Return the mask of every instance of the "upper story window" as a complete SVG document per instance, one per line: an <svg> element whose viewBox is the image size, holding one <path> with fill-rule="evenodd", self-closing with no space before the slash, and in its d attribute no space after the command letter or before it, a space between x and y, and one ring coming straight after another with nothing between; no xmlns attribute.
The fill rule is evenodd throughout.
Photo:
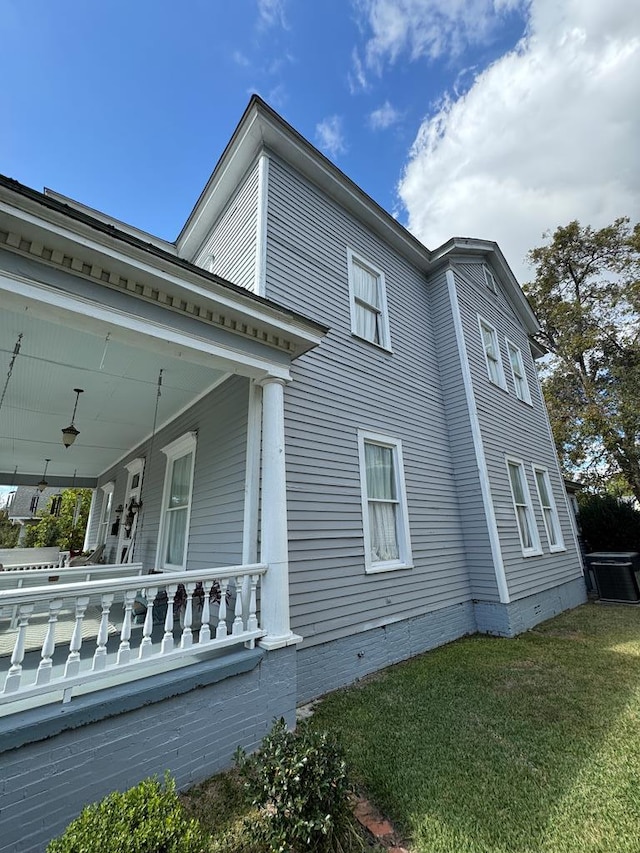
<svg viewBox="0 0 640 853"><path fill-rule="evenodd" d="M533 556L542 554L537 526L536 527L534 512L523 463L519 460L507 458L507 466L512 496L523 556Z"/></svg>
<svg viewBox="0 0 640 853"><path fill-rule="evenodd" d="M506 390L506 385L497 332L495 328L486 321L479 317L479 323L488 374L491 381L502 388Z"/></svg>
<svg viewBox="0 0 640 853"><path fill-rule="evenodd" d="M390 337L385 288L384 273L348 249L349 281L351 312L351 327L352 333L363 339L386 349L390 349Z"/></svg>
<svg viewBox="0 0 640 853"><path fill-rule="evenodd" d="M541 506L546 533L551 552L565 550L565 548L560 526L559 519L547 468L535 466L533 468L537 491Z"/></svg>
<svg viewBox="0 0 640 853"><path fill-rule="evenodd" d="M527 379L521 350L514 344L507 339L507 347L514 385L515 393L517 398L531 405L531 397Z"/></svg>
<svg viewBox="0 0 640 853"><path fill-rule="evenodd" d="M494 275L488 266L484 263L483 268L485 282L487 286L493 293L497 293L497 287Z"/></svg>
<svg viewBox="0 0 640 853"><path fill-rule="evenodd" d="M197 439L195 432L189 432L162 449L167 459L160 526L158 556L158 568L180 571L185 568L187 555L188 535L193 486L194 462Z"/></svg>
<svg viewBox="0 0 640 853"><path fill-rule="evenodd" d="M360 431L358 435L365 547L365 568L367 572L377 572L410 567L412 562L401 446L398 440Z"/></svg>

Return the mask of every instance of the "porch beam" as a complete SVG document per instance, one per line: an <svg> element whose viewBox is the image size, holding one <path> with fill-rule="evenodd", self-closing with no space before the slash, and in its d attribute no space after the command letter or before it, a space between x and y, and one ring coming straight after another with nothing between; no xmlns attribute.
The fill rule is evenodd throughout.
<svg viewBox="0 0 640 853"><path fill-rule="evenodd" d="M284 380L271 375L260 382L263 389L262 418L262 472L261 515L261 562L269 566L262 582L261 609L261 622L266 635L259 644L266 649L275 649L301 642L303 638L290 631L288 559L288 534L286 500L285 434L284 427Z"/></svg>

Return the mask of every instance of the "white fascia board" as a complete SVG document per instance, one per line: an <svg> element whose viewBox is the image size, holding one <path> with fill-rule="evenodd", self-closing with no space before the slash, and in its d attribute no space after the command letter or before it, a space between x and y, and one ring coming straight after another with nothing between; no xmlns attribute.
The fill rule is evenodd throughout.
<svg viewBox="0 0 640 853"><path fill-rule="evenodd" d="M107 225L111 225L137 239L149 243L166 252L177 255L175 244L144 231L67 196L45 187L43 194L47 197L89 216Z"/></svg>
<svg viewBox="0 0 640 853"><path fill-rule="evenodd" d="M178 254L184 257L195 257L207 235L239 181L251 166L262 149L273 153L292 166L347 210L422 271L427 271L431 253L408 231L313 146L265 105L255 102L242 119L177 240Z"/></svg>
<svg viewBox="0 0 640 853"><path fill-rule="evenodd" d="M211 365L210 358L215 358L220 363L214 366L218 369L262 379L266 375L276 376L285 380L291 378L288 367L199 337L186 334L164 325L139 318L113 308L98 305L92 301L57 291L21 276L14 275L10 277L0 273L0 292L4 291L62 311L93 319L105 324L126 330L135 335L141 335L178 346L193 353L204 355L206 359L205 364Z"/></svg>
<svg viewBox="0 0 640 853"><path fill-rule="evenodd" d="M74 246L80 246L91 252L108 257L118 264L169 284L190 301L194 295L218 309L222 307L239 319L251 320L256 324L277 329L280 334L290 337L308 349L318 345L324 336L323 332L312 330L302 320L291 316L285 309L257 304L248 293L246 297L241 293L230 294L225 287L211 280L206 288L197 282L199 273L181 269L179 275L170 271L171 260L167 259L162 267L153 266L145 259L153 256L144 256L145 260L124 253L118 248L97 241L61 225L0 200L0 214L4 213L70 242ZM117 240L104 235L113 242Z"/></svg>
<svg viewBox="0 0 640 853"><path fill-rule="evenodd" d="M506 286L507 292L528 333L535 336L540 330L540 325L528 301L497 243L490 241L473 238L451 238L451 239L433 251L432 256L433 273L442 265L454 261L457 254L462 258L471 256L485 260L490 260L493 266L498 272L498 277L501 283Z"/></svg>

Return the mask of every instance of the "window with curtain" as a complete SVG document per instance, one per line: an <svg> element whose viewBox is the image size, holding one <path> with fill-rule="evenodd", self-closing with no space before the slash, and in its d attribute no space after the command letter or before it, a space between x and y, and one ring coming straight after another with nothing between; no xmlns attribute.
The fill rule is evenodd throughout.
<svg viewBox="0 0 640 853"><path fill-rule="evenodd" d="M505 389L505 381L497 333L494 327L482 319L479 319L482 341L488 373L490 380L501 387Z"/></svg>
<svg viewBox="0 0 640 853"><path fill-rule="evenodd" d="M526 479L524 465L519 460L507 460L507 464L512 496L521 544L523 555L528 556L541 554L540 542L534 516L533 507Z"/></svg>
<svg viewBox="0 0 640 853"><path fill-rule="evenodd" d="M193 481L193 471L196 441L195 433L189 433L161 450L167 457L167 464L162 512L158 563L162 568L184 569L186 564L188 537Z"/></svg>
<svg viewBox="0 0 640 853"><path fill-rule="evenodd" d="M514 384L515 393L518 399L530 404L531 400L528 383L526 376L521 350L514 344L507 339L507 347Z"/></svg>
<svg viewBox="0 0 640 853"><path fill-rule="evenodd" d="M411 560L406 499L403 478L400 443L392 439L359 433L363 502L363 519L365 539L365 565L368 571L378 571L409 566Z"/></svg>
<svg viewBox="0 0 640 853"><path fill-rule="evenodd" d="M96 543L96 547L105 543L108 533L108 527L111 513L114 484L110 483L102 487L103 494Z"/></svg>
<svg viewBox="0 0 640 853"><path fill-rule="evenodd" d="M351 306L351 320L352 332L359 337L384 348L389 348L390 342L383 273L371 265L359 258L350 251L348 253Z"/></svg>
<svg viewBox="0 0 640 853"><path fill-rule="evenodd" d="M556 551L564 550L564 544L560 527L559 519L548 472L546 468L538 467L534 466L534 473L538 495L542 511L545 528L551 552Z"/></svg>

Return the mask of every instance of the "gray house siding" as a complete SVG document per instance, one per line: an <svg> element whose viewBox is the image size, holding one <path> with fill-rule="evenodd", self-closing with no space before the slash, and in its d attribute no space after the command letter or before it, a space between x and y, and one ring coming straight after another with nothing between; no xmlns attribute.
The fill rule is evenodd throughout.
<svg viewBox="0 0 640 853"><path fill-rule="evenodd" d="M257 161L250 169L218 219L195 260L196 264L252 291L255 289L255 275L257 240L258 174ZM215 256L211 266L208 261L211 255Z"/></svg>
<svg viewBox="0 0 640 853"><path fill-rule="evenodd" d="M270 161L266 284L268 296L332 327L319 347L293 364L293 381L286 391L285 427L286 431L292 626L304 639L301 655L310 647L463 602L470 593L454 477L447 434L435 343L424 277L315 188L282 163ZM364 568L364 545L357 435L358 428L402 440L414 568L367 575ZM389 312L392 354L351 335L347 252L349 248L384 271ZM467 622L460 633L474 629Z"/></svg>
<svg viewBox="0 0 640 853"><path fill-rule="evenodd" d="M465 390L460 353L457 341L445 271L429 280L430 307L433 319L443 393L445 401L445 412L461 517L463 521L464 537L472 597L479 600L500 601L498 591L485 510L480 487L478 463L471 427L469 407Z"/></svg>
<svg viewBox="0 0 640 853"><path fill-rule="evenodd" d="M497 295L490 291L483 282L481 265L464 264L456 273L456 282L477 408L510 597L516 599L542 591L583 576L575 543L554 448L549 433L535 367L526 335L500 286ZM523 461L543 554L523 558L505 459L506 454ZM550 554L532 468L533 464L547 467L557 508L566 550ZM504 391L489 380L479 326L478 314L496 328L507 387ZM532 399L532 406L516 398L508 357L506 337L520 348Z"/></svg>
<svg viewBox="0 0 640 853"><path fill-rule="evenodd" d="M106 472L100 479L101 485L112 480L115 484L112 508L124 503L127 480L126 464L137 457L145 457L142 493L143 508L138 525L135 559L142 561L145 569L155 568L166 458L160 449L187 432L198 431L190 524L187 569L206 569L242 563L242 548L249 380L241 377L231 377L215 388L156 434L152 446L150 440L133 451L115 467ZM117 537L108 536L107 551L114 560Z"/></svg>

